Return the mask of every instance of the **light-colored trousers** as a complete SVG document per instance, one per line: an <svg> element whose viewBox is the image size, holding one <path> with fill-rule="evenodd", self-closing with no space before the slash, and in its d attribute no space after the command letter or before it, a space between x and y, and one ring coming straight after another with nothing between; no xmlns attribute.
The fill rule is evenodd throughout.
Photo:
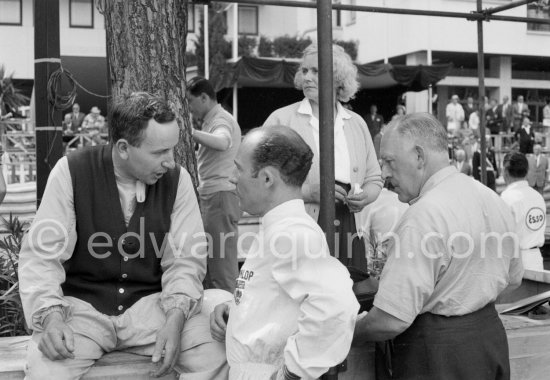
<svg viewBox="0 0 550 380"><path fill-rule="evenodd" d="M157 331L165 325L165 314L160 307L159 302L160 293L156 293L141 299L120 316L108 316L99 312L88 303L73 297L64 297L70 303L72 313L67 322L74 334L74 359L69 359L53 361L44 356L38 349L42 333L34 333L27 349L27 364L25 370L27 380L65 380L80 379L91 367L94 363L106 353L116 350L151 356L155 345ZM213 340L210 333L209 316L214 305L203 305L203 311L186 321L181 337L181 351L175 368L184 380L217 380L228 379L228 370L224 344ZM205 302L208 297L205 291Z"/></svg>

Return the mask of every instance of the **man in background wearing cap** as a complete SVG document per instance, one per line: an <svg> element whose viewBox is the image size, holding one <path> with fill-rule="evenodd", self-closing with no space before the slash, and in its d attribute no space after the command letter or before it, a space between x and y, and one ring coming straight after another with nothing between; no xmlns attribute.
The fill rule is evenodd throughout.
<svg viewBox="0 0 550 380"><path fill-rule="evenodd" d="M105 119L100 113L100 109L94 105L91 109L89 114L85 118L82 124L82 129L89 134L94 143L99 144L103 142L100 136L100 131L104 128L105 124Z"/></svg>

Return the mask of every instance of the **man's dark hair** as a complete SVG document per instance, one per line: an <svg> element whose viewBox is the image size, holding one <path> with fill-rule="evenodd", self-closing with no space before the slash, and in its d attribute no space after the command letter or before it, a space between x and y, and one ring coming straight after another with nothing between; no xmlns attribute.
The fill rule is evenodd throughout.
<svg viewBox="0 0 550 380"><path fill-rule="evenodd" d="M268 126L270 127L255 128L249 132L258 132L262 133L260 141L252 153L252 159L253 175L256 176L261 169L268 166L272 166L278 169L285 184L292 186L301 187L307 176L312 165L313 153L311 149L298 133L286 126Z"/></svg>
<svg viewBox="0 0 550 380"><path fill-rule="evenodd" d="M516 178L525 178L528 172L529 165L526 157L523 153L517 152L512 152L505 155L503 162L504 169L511 177Z"/></svg>
<svg viewBox="0 0 550 380"><path fill-rule="evenodd" d="M198 97L204 92L210 99L217 100L216 93L211 83L205 78L200 76L196 76L191 79L187 82L187 90L192 96Z"/></svg>
<svg viewBox="0 0 550 380"><path fill-rule="evenodd" d="M109 129L110 139L112 144L121 139L126 139L131 146L139 147L144 139L143 133L147 126L148 122L152 119L159 123L167 123L175 120L176 116L166 101L154 95L144 92L137 92L124 96L114 100L111 105L109 115Z"/></svg>

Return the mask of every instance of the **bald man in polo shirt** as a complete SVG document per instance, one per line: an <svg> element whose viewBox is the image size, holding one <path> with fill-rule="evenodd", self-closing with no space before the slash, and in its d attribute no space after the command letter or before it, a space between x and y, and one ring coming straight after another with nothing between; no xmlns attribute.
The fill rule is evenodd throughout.
<svg viewBox="0 0 550 380"><path fill-rule="evenodd" d="M493 305L497 297L505 289L512 289L520 284L523 272L514 222L511 212L498 195L478 182L461 174L449 164L447 153L447 136L444 128L432 115L423 113L407 115L392 122L382 139L381 146L382 176L393 185L400 201L410 203L409 207L395 228L395 237L386 242L388 259L382 274L379 289L370 312L357 321L354 340L382 341L394 338L391 363L394 379L509 379L510 373L506 333Z"/></svg>

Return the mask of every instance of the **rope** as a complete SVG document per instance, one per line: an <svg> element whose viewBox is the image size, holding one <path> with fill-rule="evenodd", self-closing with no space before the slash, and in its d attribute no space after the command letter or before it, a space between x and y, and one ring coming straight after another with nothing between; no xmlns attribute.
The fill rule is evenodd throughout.
<svg viewBox="0 0 550 380"><path fill-rule="evenodd" d="M100 98L110 98L110 96L101 95L88 90L77 81L69 70L64 69L60 59L42 59L41 62L52 62L59 63L60 67L50 75L47 85L48 100L51 106L51 110L50 114L53 117L54 112L66 110L72 106L75 101L77 93L77 86L87 93ZM55 134L53 140L50 141L48 136L48 151L45 160L45 162L51 170L50 157L54 144L58 134ZM61 88L64 79L69 83L69 89L67 93L62 93ZM49 125L54 125L53 118L50 118Z"/></svg>

